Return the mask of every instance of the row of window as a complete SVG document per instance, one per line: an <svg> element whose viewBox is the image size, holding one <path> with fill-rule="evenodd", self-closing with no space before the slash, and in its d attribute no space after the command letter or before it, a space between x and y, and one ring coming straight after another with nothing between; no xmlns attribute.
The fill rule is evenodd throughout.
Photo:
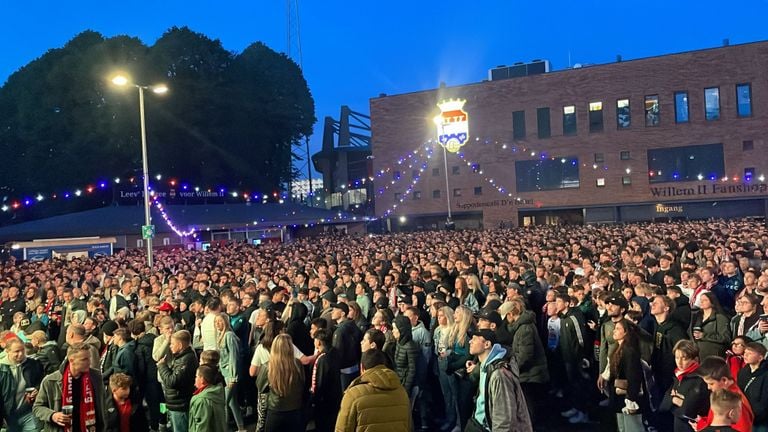
<svg viewBox="0 0 768 432"><path fill-rule="evenodd" d="M462 197L463 193L461 188L456 188L452 190L452 197ZM418 200L422 199L422 191L413 191L411 195L413 200ZM483 196L483 188L478 186L473 188L473 192L475 196ZM432 191L432 199L440 199L442 194L440 189L436 189ZM402 197L401 193L394 193L394 200L399 201Z"/></svg>
<svg viewBox="0 0 768 432"><path fill-rule="evenodd" d="M711 87L704 89L704 111L706 121L719 120L721 111L720 102L720 87ZM744 83L735 85L737 102L736 113L739 118L752 116L751 83ZM659 94L644 96L644 102L645 127L653 127L661 125L661 115ZM686 123L690 121L690 111L688 91L679 91L674 93L675 123ZM626 129L632 127L632 119L630 101L629 97L616 100L616 123L617 129ZM603 111L603 101L595 101L588 104L589 113L588 117L590 133L602 132L604 128ZM562 107L562 114L563 136L577 135L578 129L575 104ZM543 107L536 110L538 138L542 139L551 137L550 107ZM514 111L512 115L514 139L523 139L527 136L525 117L525 111Z"/></svg>

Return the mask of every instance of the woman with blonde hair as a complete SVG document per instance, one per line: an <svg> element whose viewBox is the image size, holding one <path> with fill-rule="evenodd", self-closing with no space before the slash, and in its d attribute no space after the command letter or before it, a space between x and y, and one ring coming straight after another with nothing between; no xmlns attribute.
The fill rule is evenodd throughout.
<svg viewBox="0 0 768 432"><path fill-rule="evenodd" d="M238 431L244 431L246 430L241 411L237 398L238 374L240 370L238 361L239 357L239 350L238 339L232 329L229 316L224 313L220 313L215 316L214 323L217 333L216 344L220 355L219 368L224 378L225 400L227 406L231 409Z"/></svg>
<svg viewBox="0 0 768 432"><path fill-rule="evenodd" d="M474 325L473 313L471 309L465 306L458 306L453 313L454 324L444 344L452 350L448 356L446 370L454 384L459 416L459 426L462 431L467 424L473 408L472 398L474 394L472 381L469 379L466 365L470 358L469 349L469 333Z"/></svg>
<svg viewBox="0 0 768 432"><path fill-rule="evenodd" d="M453 345L449 342L452 330L455 326L454 319L454 312L448 305L437 309L437 326L435 329L433 337L433 344L437 358L437 374L445 405L445 423L442 428L445 430L453 430L457 424L456 390L455 381L447 372L449 356L453 351Z"/></svg>
<svg viewBox="0 0 768 432"><path fill-rule="evenodd" d="M292 431L305 430L302 408L305 400L304 373L302 365L294 356L292 337L286 334L279 334L274 340L271 348L269 361L265 367L260 368L256 382L256 386L259 393L259 416L257 430L277 431L281 430Z"/></svg>

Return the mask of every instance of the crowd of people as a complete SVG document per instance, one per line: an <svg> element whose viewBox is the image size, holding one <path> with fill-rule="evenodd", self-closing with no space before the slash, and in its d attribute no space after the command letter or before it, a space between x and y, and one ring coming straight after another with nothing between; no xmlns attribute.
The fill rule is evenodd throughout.
<svg viewBox="0 0 768 432"><path fill-rule="evenodd" d="M375 235L331 235L256 246L239 243L218 244L205 251L178 249L156 251L154 267L148 267L142 251L126 251L98 258L31 262L7 261L0 268L0 414L9 431L243 431L255 424L256 431L542 431L546 430L671 431L768 431L768 257L768 230L763 222L740 219L594 226L537 226L479 231L437 231Z"/></svg>

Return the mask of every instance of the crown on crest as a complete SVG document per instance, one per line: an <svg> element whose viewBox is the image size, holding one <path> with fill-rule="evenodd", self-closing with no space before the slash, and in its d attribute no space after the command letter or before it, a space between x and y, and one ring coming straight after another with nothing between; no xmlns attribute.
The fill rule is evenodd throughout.
<svg viewBox="0 0 768 432"><path fill-rule="evenodd" d="M463 107L466 102L466 99L449 99L440 102L436 105L441 109L442 112L458 111L462 110Z"/></svg>

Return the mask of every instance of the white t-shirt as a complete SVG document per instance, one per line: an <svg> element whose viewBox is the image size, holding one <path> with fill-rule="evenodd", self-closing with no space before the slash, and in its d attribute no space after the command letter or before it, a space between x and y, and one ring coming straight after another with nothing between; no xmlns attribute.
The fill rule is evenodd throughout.
<svg viewBox="0 0 768 432"><path fill-rule="evenodd" d="M259 367L269 362L270 357L270 352L260 343L255 350L254 354L251 361L252 366ZM293 349L294 358L300 360L304 355L294 344Z"/></svg>

